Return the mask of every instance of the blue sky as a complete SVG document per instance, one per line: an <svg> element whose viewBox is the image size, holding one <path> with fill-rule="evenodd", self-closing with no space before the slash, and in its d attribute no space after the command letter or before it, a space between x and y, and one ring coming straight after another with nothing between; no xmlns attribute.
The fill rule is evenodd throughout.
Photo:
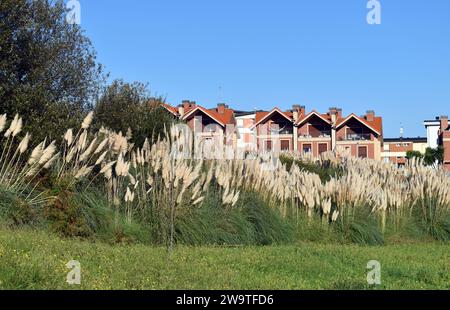
<svg viewBox="0 0 450 310"><path fill-rule="evenodd" d="M194 100L201 105L212 107L219 102L225 102L236 109L270 109L275 106L288 110L293 104L306 105L307 110L327 111L330 106L339 106L347 113L363 114L371 108L384 117L385 137L398 136L401 124L405 129L405 136L424 136L423 120L450 113L450 0L381 0L382 25L370 25L366 23L367 0L157 0L79 0L81 4L81 25L92 40L98 53L98 59L111 74L111 78L122 78L127 81L148 82L152 93L165 96L171 104L176 105L184 99Z"/></svg>

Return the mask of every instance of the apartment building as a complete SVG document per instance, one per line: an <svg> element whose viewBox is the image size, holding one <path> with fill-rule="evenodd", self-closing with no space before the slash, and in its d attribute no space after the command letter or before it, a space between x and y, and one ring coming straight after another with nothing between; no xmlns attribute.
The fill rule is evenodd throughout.
<svg viewBox="0 0 450 310"><path fill-rule="evenodd" d="M205 139L211 139L218 136L224 137L229 146L231 140L235 148L260 151L289 151L301 153L309 153L315 156L338 148L347 151L349 155L364 158L381 159L381 148L383 139L382 118L375 115L375 111L369 111L363 116L358 116L353 113L344 117L340 108L330 108L327 113L321 113L314 111L307 113L304 106L294 105L291 110L283 111L276 107L270 111L234 111L224 104L219 104L215 109L207 109L189 101L184 101L178 108L167 105L162 105L168 112L182 120L186 121L190 128L197 131L201 130L201 136Z"/></svg>
<svg viewBox="0 0 450 310"><path fill-rule="evenodd" d="M398 165L404 165L406 162L407 158L406 158L408 151L417 151L421 153L421 154L425 154L426 150L428 146L428 140L426 137L422 137L408 138L401 137L399 138L385 138L381 157L385 162L389 162L394 163Z"/></svg>

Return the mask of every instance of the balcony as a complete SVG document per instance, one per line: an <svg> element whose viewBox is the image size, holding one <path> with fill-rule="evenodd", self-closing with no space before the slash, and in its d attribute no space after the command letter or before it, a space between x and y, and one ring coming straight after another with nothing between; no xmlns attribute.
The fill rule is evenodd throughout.
<svg viewBox="0 0 450 310"><path fill-rule="evenodd" d="M339 140L352 141L364 141L371 140L371 134L361 134L353 133L351 134L347 134L345 138L343 140L342 138Z"/></svg>
<svg viewBox="0 0 450 310"><path fill-rule="evenodd" d="M270 134L273 135L292 135L293 133L293 132L292 128L287 128L289 129L274 130L276 129L270 129Z"/></svg>
<svg viewBox="0 0 450 310"><path fill-rule="evenodd" d="M311 134L301 134L299 135L299 139L307 140L308 139L316 138L320 138L324 139L331 138L331 131L321 131L319 132L315 132Z"/></svg>

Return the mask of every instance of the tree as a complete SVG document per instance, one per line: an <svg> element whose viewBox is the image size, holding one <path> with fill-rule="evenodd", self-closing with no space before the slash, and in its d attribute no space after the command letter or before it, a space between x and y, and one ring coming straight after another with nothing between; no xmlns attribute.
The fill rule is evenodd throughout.
<svg viewBox="0 0 450 310"><path fill-rule="evenodd" d="M155 138L163 133L165 125L166 127L174 120L159 106L164 102L163 98L155 98L150 96L146 85L138 82L131 83L127 83L121 80L115 80L106 88L95 107L95 123L97 127L103 126L117 132L121 131L124 135L130 128L132 133L132 140L135 144L140 145L144 142L145 138Z"/></svg>
<svg viewBox="0 0 450 310"><path fill-rule="evenodd" d="M441 146L439 146L439 147L435 149L431 148L427 148L424 157L424 163L427 165L432 165L441 164L443 163L444 155L444 148Z"/></svg>
<svg viewBox="0 0 450 310"><path fill-rule="evenodd" d="M424 156L421 152L417 151L407 151L406 156L407 159L418 158L418 159L422 159Z"/></svg>
<svg viewBox="0 0 450 310"><path fill-rule="evenodd" d="M92 107L104 80L101 65L96 63L96 54L90 41L78 25L69 25L65 19L67 11L62 0L0 0L0 113L6 113L11 117L17 112L24 118L25 130L30 131L36 140L41 140L46 135L50 135L50 139L60 138L65 128L78 126L85 113Z"/></svg>

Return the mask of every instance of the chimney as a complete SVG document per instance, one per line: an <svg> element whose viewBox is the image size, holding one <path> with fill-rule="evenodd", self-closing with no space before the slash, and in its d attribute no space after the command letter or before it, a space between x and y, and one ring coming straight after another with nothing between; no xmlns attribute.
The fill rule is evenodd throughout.
<svg viewBox="0 0 450 310"><path fill-rule="evenodd" d="M330 107L329 110L329 115L333 116L334 115L336 119L341 118L342 118L342 109L337 107Z"/></svg>
<svg viewBox="0 0 450 310"><path fill-rule="evenodd" d="M375 116L375 112L372 110L368 110L366 113L366 117L365 115L366 120L370 122L374 121Z"/></svg>
<svg viewBox="0 0 450 310"><path fill-rule="evenodd" d="M300 110L301 110L301 106L299 105L294 105L292 106L293 116L293 120L296 121L297 121L301 113Z"/></svg>
<svg viewBox="0 0 450 310"><path fill-rule="evenodd" d="M182 117L183 117L185 113L185 109L183 105L184 104L182 104L178 106L178 112L181 118Z"/></svg>
<svg viewBox="0 0 450 310"><path fill-rule="evenodd" d="M306 113L306 108L303 104L301 107L300 105L299 116L304 116Z"/></svg>
<svg viewBox="0 0 450 310"><path fill-rule="evenodd" d="M221 103L217 104L217 111L219 114L223 114L225 113L226 105L224 103Z"/></svg>
<svg viewBox="0 0 450 310"><path fill-rule="evenodd" d="M449 126L448 120L448 116L443 115L443 116L440 117L440 129L441 133L445 131L446 131Z"/></svg>
<svg viewBox="0 0 450 310"><path fill-rule="evenodd" d="M190 101L188 100L184 100L183 99L182 104L184 111L185 113L190 107Z"/></svg>

